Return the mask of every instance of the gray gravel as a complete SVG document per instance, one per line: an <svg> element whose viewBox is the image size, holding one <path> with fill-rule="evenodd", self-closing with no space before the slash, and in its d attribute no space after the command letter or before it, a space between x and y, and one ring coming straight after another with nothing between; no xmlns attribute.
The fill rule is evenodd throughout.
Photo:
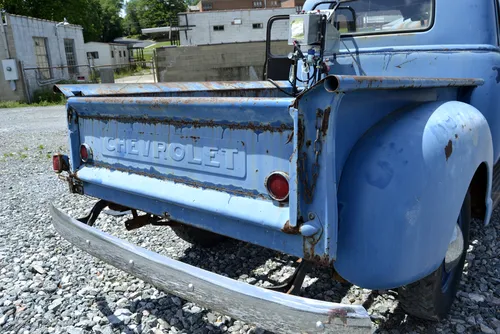
<svg viewBox="0 0 500 334"><path fill-rule="evenodd" d="M66 185L51 172L50 153L60 150L66 151L67 139L64 107L47 108L0 109L0 333L265 333L262 330L165 293L79 251L57 235L51 224L48 208L51 201L74 217L86 213L95 199L68 194ZM497 209L489 227L474 226L466 267L457 300L448 319L438 324L425 322L406 316L397 305L397 293L392 291L376 292L334 282L326 270L316 269L306 278L303 296L330 301L363 304L368 308L379 333L500 333L500 217ZM179 260L252 284L267 285L282 281L292 273L296 258L240 242L233 241L211 250L197 248L177 238L168 227L147 227L131 232L124 231L123 221L128 218L102 215L96 224L99 228L144 247Z"/></svg>

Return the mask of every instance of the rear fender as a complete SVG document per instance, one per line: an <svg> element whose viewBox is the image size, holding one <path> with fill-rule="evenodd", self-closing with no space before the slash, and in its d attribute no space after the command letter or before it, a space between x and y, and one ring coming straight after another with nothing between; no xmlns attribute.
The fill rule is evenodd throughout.
<svg viewBox="0 0 500 334"><path fill-rule="evenodd" d="M435 271L443 261L465 194L476 171L483 162L487 166L486 223L491 215L492 142L490 130L485 117L475 108L467 104L455 101L439 101L405 108L392 113L367 132L354 147L343 169L338 192L339 216L338 254L335 266L340 275L354 284L371 289L385 289L398 287L415 281Z"/></svg>

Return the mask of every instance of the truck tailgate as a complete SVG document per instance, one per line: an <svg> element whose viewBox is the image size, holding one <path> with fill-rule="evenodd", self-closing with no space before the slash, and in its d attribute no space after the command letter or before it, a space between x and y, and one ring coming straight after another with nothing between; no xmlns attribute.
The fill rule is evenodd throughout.
<svg viewBox="0 0 500 334"><path fill-rule="evenodd" d="M295 175L291 162L294 151L293 129L294 122L289 109L294 100L287 98L179 97L77 97L68 99L68 110L72 148L72 172L77 174L79 179L90 184L84 191L92 196L92 184L121 190L172 204L187 209L206 211L243 222L265 226L280 231L290 220L290 207L288 203L276 203L269 197L265 184L266 177L275 170ZM206 222L189 220L184 212L175 215L176 209L172 208L168 212L172 219L210 229ZM78 146L86 143L92 151L92 159L86 163L80 162ZM291 181L290 188L290 204L295 190ZM119 198L107 198L121 204Z"/></svg>

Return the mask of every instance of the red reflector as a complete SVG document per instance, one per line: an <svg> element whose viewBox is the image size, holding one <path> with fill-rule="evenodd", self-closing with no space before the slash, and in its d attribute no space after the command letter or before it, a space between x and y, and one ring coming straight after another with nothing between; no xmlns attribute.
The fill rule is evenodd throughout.
<svg viewBox="0 0 500 334"><path fill-rule="evenodd" d="M289 195L289 186L288 177L283 173L272 173L267 179L266 186L270 196L274 199L279 201L283 201L287 199Z"/></svg>
<svg viewBox="0 0 500 334"><path fill-rule="evenodd" d="M53 155L52 160L53 166L53 170L57 173L61 173L63 168L62 168L63 166L62 161L62 157L59 155Z"/></svg>
<svg viewBox="0 0 500 334"><path fill-rule="evenodd" d="M86 162L92 158L92 153L90 147L86 144L82 144L80 147L80 156L82 161L85 162Z"/></svg>

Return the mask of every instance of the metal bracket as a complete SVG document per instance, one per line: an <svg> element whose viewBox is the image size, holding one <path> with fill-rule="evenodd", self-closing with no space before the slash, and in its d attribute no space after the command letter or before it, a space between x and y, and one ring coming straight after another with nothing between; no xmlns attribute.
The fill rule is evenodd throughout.
<svg viewBox="0 0 500 334"><path fill-rule="evenodd" d="M282 284L277 286L267 287L268 290L271 290L285 293L295 295L299 294L302 287L303 282L307 273L311 270L312 266L312 262L300 259L296 262L299 262L299 266L296 269L293 275Z"/></svg>
<svg viewBox="0 0 500 334"><path fill-rule="evenodd" d="M83 187L83 182L78 179L73 175L70 174L66 179L68 183L70 193L74 193L82 195L84 194Z"/></svg>
<svg viewBox="0 0 500 334"><path fill-rule="evenodd" d="M132 212L133 218L126 221L125 224L126 229L129 231L143 227L147 225L162 226L169 226L175 224L175 222L167 220L164 218L148 214L140 216L138 215L136 210L133 209Z"/></svg>
<svg viewBox="0 0 500 334"><path fill-rule="evenodd" d="M78 221L79 221L90 226L93 226L99 215L104 208L108 206L108 202L104 200L99 200L93 207L88 215L82 218L78 219Z"/></svg>

